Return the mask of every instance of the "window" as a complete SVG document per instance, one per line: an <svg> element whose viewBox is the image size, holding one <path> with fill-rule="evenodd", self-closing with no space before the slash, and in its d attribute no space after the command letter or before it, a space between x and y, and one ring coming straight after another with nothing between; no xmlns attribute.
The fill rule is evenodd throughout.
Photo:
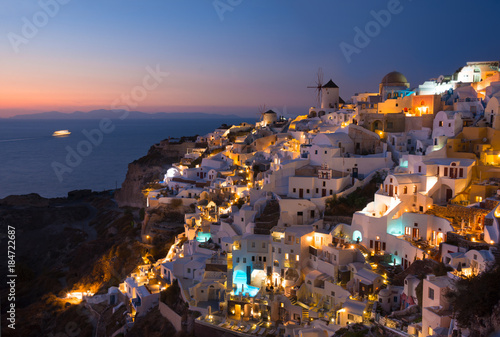
<svg viewBox="0 0 500 337"><path fill-rule="evenodd" d="M236 259L237 264L238 263L240 262L240 258L238 256Z"/></svg>
<svg viewBox="0 0 500 337"><path fill-rule="evenodd" d="M296 261L299 261L300 258L298 254L296 256Z"/></svg>
<svg viewBox="0 0 500 337"><path fill-rule="evenodd" d="M354 318L353 314L348 314L348 320L354 320Z"/></svg>
<svg viewBox="0 0 500 337"><path fill-rule="evenodd" d="M315 150L315 154L318 154L318 152L319 151Z"/></svg>
<svg viewBox="0 0 500 337"><path fill-rule="evenodd" d="M299 244L299 238L296 239L296 244Z"/></svg>
<svg viewBox="0 0 500 337"><path fill-rule="evenodd" d="M188 274L191 273L191 269L189 268L187 268L187 272Z"/></svg>
<svg viewBox="0 0 500 337"><path fill-rule="evenodd" d="M405 227L405 235L410 235L411 233L411 228L409 227Z"/></svg>
<svg viewBox="0 0 500 337"><path fill-rule="evenodd" d="M319 193L319 189L317 187L315 190L316 193Z"/></svg>
<svg viewBox="0 0 500 337"><path fill-rule="evenodd" d="M255 256L252 256L251 260L253 261L251 262L255 262Z"/></svg>
<svg viewBox="0 0 500 337"><path fill-rule="evenodd" d="M460 168L459 171L459 177L463 177L463 172L464 174L463 169L464 168Z"/></svg>
<svg viewBox="0 0 500 337"><path fill-rule="evenodd" d="M474 260L477 260L477 256L478 255L474 254Z"/></svg>
<svg viewBox="0 0 500 337"><path fill-rule="evenodd" d="M296 188L293 188L293 193L296 193Z"/></svg>
<svg viewBox="0 0 500 337"><path fill-rule="evenodd" d="M331 291L331 296L335 297L335 292L333 291Z"/></svg>
<svg viewBox="0 0 500 337"><path fill-rule="evenodd" d="M323 187L327 186L326 185L326 182L323 181Z"/></svg>
<svg viewBox="0 0 500 337"><path fill-rule="evenodd" d="M281 254L281 248L278 248L278 254Z"/></svg>
<svg viewBox="0 0 500 337"><path fill-rule="evenodd" d="M263 257L263 262L266 262L266 256Z"/></svg>
<svg viewBox="0 0 500 337"><path fill-rule="evenodd" d="M326 151L325 149L324 154L327 154L327 150Z"/></svg>
<svg viewBox="0 0 500 337"><path fill-rule="evenodd" d="M444 170L444 176L447 177L448 175L448 167L445 167Z"/></svg>
<svg viewBox="0 0 500 337"><path fill-rule="evenodd" d="M443 121L439 121L439 127L442 127L443 125Z"/></svg>
<svg viewBox="0 0 500 337"><path fill-rule="evenodd" d="M404 194L407 194L408 190L407 186L404 186L403 191Z"/></svg>
<svg viewBox="0 0 500 337"><path fill-rule="evenodd" d="M314 218L315 216L315 211L313 210L310 211L311 218Z"/></svg>
<svg viewBox="0 0 500 337"><path fill-rule="evenodd" d="M418 166L418 172L421 173L422 171L422 167L420 166Z"/></svg>
<svg viewBox="0 0 500 337"><path fill-rule="evenodd" d="M262 248L266 248L266 243L264 242L262 242Z"/></svg>
<svg viewBox="0 0 500 337"><path fill-rule="evenodd" d="M246 258L243 258L243 263L246 263Z"/></svg>
<svg viewBox="0 0 500 337"><path fill-rule="evenodd" d="M252 248L255 248L256 247L255 242L252 242L251 245Z"/></svg>
<svg viewBox="0 0 500 337"><path fill-rule="evenodd" d="M398 300L396 296L395 295L393 299L395 304L396 302L397 304Z"/></svg>
<svg viewBox="0 0 500 337"><path fill-rule="evenodd" d="M307 193L309 194L310 193L310 189L307 189L306 192Z"/></svg>
<svg viewBox="0 0 500 337"><path fill-rule="evenodd" d="M429 287L428 294L428 298L432 300L434 299L434 289L430 288Z"/></svg>
<svg viewBox="0 0 500 337"><path fill-rule="evenodd" d="M285 259L288 260L289 258L289 254L287 253L285 253Z"/></svg>
<svg viewBox="0 0 500 337"><path fill-rule="evenodd" d="M373 248L373 240L370 240L370 248Z"/></svg>
<svg viewBox="0 0 500 337"><path fill-rule="evenodd" d="M417 193L417 185L414 185L413 188L413 193Z"/></svg>

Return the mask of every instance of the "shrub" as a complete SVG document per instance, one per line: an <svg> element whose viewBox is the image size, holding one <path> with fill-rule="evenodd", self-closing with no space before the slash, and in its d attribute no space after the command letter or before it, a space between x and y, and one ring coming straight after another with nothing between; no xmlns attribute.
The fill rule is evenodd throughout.
<svg viewBox="0 0 500 337"><path fill-rule="evenodd" d="M177 198L170 200L170 206L174 208L176 208L181 207L183 203L181 199Z"/></svg>

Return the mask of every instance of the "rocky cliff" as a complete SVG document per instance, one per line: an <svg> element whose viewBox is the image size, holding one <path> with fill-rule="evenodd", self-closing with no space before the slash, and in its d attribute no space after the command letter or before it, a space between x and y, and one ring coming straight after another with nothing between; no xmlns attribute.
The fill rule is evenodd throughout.
<svg viewBox="0 0 500 337"><path fill-rule="evenodd" d="M194 137L184 137L178 142L173 142L166 140L152 146L148 151L147 155L129 164L126 178L120 190L116 192L115 199L120 207L128 206L133 207L143 207L147 204L145 198L141 192L149 182L162 181L164 175L171 164L180 160L189 148L195 148L195 141Z"/></svg>

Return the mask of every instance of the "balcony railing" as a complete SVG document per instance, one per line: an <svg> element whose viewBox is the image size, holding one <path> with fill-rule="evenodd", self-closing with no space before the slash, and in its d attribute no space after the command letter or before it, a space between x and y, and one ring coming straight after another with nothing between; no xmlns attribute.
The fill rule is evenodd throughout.
<svg viewBox="0 0 500 337"><path fill-rule="evenodd" d="M262 262L253 262L253 269L265 270L264 269L264 263Z"/></svg>

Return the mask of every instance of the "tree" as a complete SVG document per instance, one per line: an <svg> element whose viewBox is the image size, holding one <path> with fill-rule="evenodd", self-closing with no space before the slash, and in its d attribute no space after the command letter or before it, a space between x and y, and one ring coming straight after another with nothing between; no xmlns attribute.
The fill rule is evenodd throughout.
<svg viewBox="0 0 500 337"><path fill-rule="evenodd" d="M455 316L459 326L470 329L471 337L488 335L493 332L500 326L500 289L499 285L500 275L500 262L497 260L491 268L476 276L466 278L462 278L456 282L454 290L449 291L446 295L454 308Z"/></svg>

